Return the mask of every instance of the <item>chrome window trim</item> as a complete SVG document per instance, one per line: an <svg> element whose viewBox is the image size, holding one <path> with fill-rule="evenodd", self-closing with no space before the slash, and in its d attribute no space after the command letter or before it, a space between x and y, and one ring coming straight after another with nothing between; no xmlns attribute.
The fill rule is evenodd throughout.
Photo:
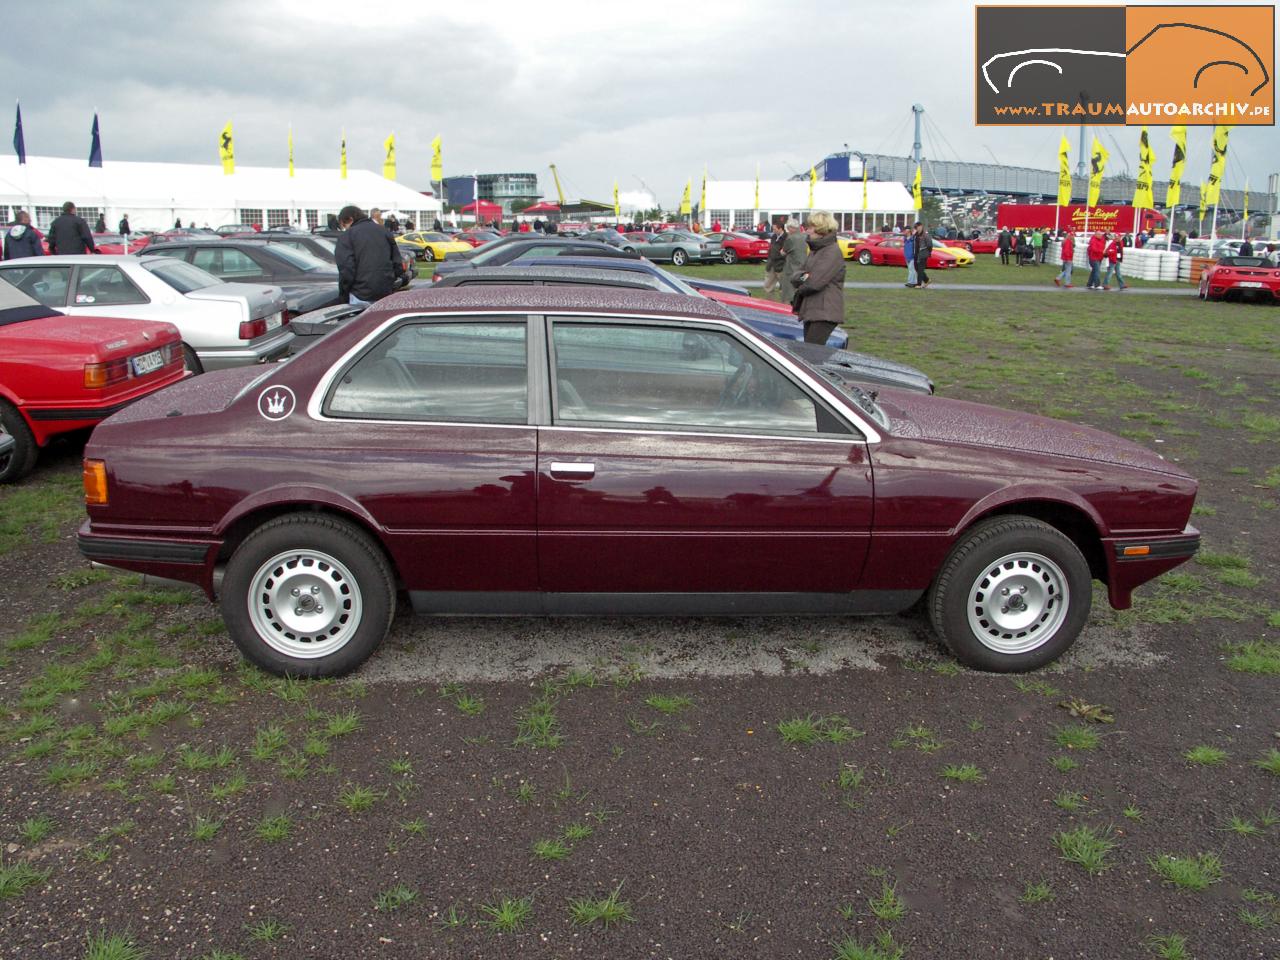
<svg viewBox="0 0 1280 960"><path fill-rule="evenodd" d="M843 438L828 435L820 436L811 436L784 434L709 432L705 430L665 430L643 427L639 428L543 425L537 429L585 433L613 433L677 437L719 438L726 439L783 441L792 442L838 444L846 446L860 445L866 441L852 433Z"/></svg>
<svg viewBox="0 0 1280 960"><path fill-rule="evenodd" d="M532 426L542 429L589 430L657 435L708 436L797 440L801 442L879 443L882 438L880 430L847 407L846 401L819 379L810 375L782 351L775 348L753 330L735 321L716 318L620 313L597 311L578 313L570 311L562 313L540 309L537 313L506 310L460 310L448 312L405 312L392 315L359 340L334 362L312 391L307 404L307 415L315 421L349 423L405 424L424 426L458 426L526 429ZM530 396L530 422L523 424L497 424L463 421L409 421L329 417L322 413L323 400L338 372L355 356L393 325L409 320L443 321L486 316L516 318L523 316L528 323L544 322L543 317L580 318L584 323L596 319L667 323L699 324L714 327L745 340L823 399L832 408L832 412L862 434L862 438L803 437L782 435L740 434L642 429L551 426L534 422L534 397Z"/></svg>

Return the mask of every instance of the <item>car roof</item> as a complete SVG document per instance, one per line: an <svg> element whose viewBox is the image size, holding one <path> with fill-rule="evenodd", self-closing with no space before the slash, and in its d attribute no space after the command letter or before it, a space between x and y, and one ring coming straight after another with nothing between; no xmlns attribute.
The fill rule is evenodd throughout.
<svg viewBox="0 0 1280 960"><path fill-rule="evenodd" d="M520 313L617 313L656 314L701 319L726 320L734 317L727 309L708 299L636 289L582 285L530 286L475 285L468 287L414 287L376 302L366 313L388 315L402 312L509 311Z"/></svg>
<svg viewBox="0 0 1280 960"><path fill-rule="evenodd" d="M140 257L135 255L111 254L52 254L39 257L20 258L24 261L40 261L30 265L64 265L87 264L91 265L128 263L135 264L139 262ZM15 259L5 263L20 262ZM158 255L149 259L161 259Z"/></svg>
<svg viewBox="0 0 1280 960"><path fill-rule="evenodd" d="M557 266L605 270L612 272L627 271L649 275L656 275L661 268L651 261L641 258L620 258L583 255L558 256L554 258ZM537 262L543 258L534 257L529 259L539 266L545 265ZM602 261L608 266L601 265Z"/></svg>
<svg viewBox="0 0 1280 960"><path fill-rule="evenodd" d="M447 286L464 286L483 281L494 284L536 280L589 284L594 283L643 289L656 289L655 284L662 283L657 277L646 271L630 271L640 276L633 278L624 271L566 264L528 266L521 264L454 272L442 278L436 289L441 289Z"/></svg>

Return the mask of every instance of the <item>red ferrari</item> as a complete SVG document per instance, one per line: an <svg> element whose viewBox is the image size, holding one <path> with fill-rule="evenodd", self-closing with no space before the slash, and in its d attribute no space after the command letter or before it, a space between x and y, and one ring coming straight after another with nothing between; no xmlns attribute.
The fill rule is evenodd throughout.
<svg viewBox="0 0 1280 960"><path fill-rule="evenodd" d="M891 265L905 268L905 258L903 252L903 238L899 236L873 237L863 240L854 248L853 258L863 265ZM930 254L927 265L929 269L944 269L956 266L956 257L935 247Z"/></svg>
<svg viewBox="0 0 1280 960"><path fill-rule="evenodd" d="M148 245L149 238L130 239L128 243L128 250L124 250L124 237L117 233L94 233L93 238L98 253L104 255L118 255L138 253Z"/></svg>
<svg viewBox="0 0 1280 960"><path fill-rule="evenodd" d="M994 254L998 248L997 236L984 236L976 239L959 238L945 241L946 245L956 247L961 247L975 254Z"/></svg>
<svg viewBox="0 0 1280 960"><path fill-rule="evenodd" d="M458 233L452 239L467 243L474 248L481 246L494 240L500 239L500 235L494 231L488 230L471 230Z"/></svg>
<svg viewBox="0 0 1280 960"><path fill-rule="evenodd" d="M708 240L719 241L722 245L722 259L725 264L733 264L739 262L761 262L767 258L769 250L769 242L747 234L727 231L719 233L706 234Z"/></svg>
<svg viewBox="0 0 1280 960"><path fill-rule="evenodd" d="M1199 289L1199 298L1204 300L1243 299L1260 299L1270 302L1280 301L1280 268L1272 265L1268 258L1253 256L1224 257L1202 272Z"/></svg>

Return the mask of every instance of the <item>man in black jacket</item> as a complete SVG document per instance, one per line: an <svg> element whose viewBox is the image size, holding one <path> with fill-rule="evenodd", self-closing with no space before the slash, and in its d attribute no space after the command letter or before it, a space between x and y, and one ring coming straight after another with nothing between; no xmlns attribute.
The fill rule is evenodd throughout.
<svg viewBox="0 0 1280 960"><path fill-rule="evenodd" d="M30 223L30 215L24 210L16 213L15 223L6 231L3 244L3 256L5 260L37 256L41 256L43 252L40 236Z"/></svg>
<svg viewBox="0 0 1280 960"><path fill-rule="evenodd" d="M781 222L775 220L770 238L770 244L766 261L766 271L763 291L766 298L773 299L774 291L779 288L785 259L783 248L786 235Z"/></svg>
<svg viewBox="0 0 1280 960"><path fill-rule="evenodd" d="M341 210L338 216L341 233L336 242L336 262L339 273L339 297L348 299L350 304L366 306L392 292L395 273L388 234L384 228L367 217L359 207L350 204Z"/></svg>
<svg viewBox="0 0 1280 960"><path fill-rule="evenodd" d="M97 252L87 222L76 214L76 205L68 200L62 207L63 213L51 223L48 238L50 254L61 255L73 255Z"/></svg>

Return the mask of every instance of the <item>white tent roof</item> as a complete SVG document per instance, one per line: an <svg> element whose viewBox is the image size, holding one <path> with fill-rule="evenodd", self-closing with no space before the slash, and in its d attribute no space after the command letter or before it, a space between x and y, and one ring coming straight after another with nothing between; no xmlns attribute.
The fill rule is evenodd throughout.
<svg viewBox="0 0 1280 960"><path fill-rule="evenodd" d="M759 185L759 209L763 211L806 211L809 207L809 183L807 179L799 181L761 181ZM835 212L854 212L863 210L862 181L818 181L814 186L814 209ZM717 181L708 180L706 209L752 210L757 208L755 198L755 180ZM909 213L914 209L910 191L901 182L871 181L867 183L867 210L877 212ZM698 195L699 183L694 182L694 197Z"/></svg>
<svg viewBox="0 0 1280 960"><path fill-rule="evenodd" d="M18 165L16 155L0 155L0 205L19 206L31 210L38 206L55 207L70 199L79 206L106 209L109 222L128 211L134 228L168 227L174 218L227 221L222 217L241 209L288 209L293 222L302 210L336 211L346 204L436 213L442 209L439 200L366 170L350 169L344 180L337 169L297 168L291 178L287 168L237 166L233 175L224 175L219 164L206 165L151 162L105 161L102 168L91 168L81 159L28 156L26 165Z"/></svg>

